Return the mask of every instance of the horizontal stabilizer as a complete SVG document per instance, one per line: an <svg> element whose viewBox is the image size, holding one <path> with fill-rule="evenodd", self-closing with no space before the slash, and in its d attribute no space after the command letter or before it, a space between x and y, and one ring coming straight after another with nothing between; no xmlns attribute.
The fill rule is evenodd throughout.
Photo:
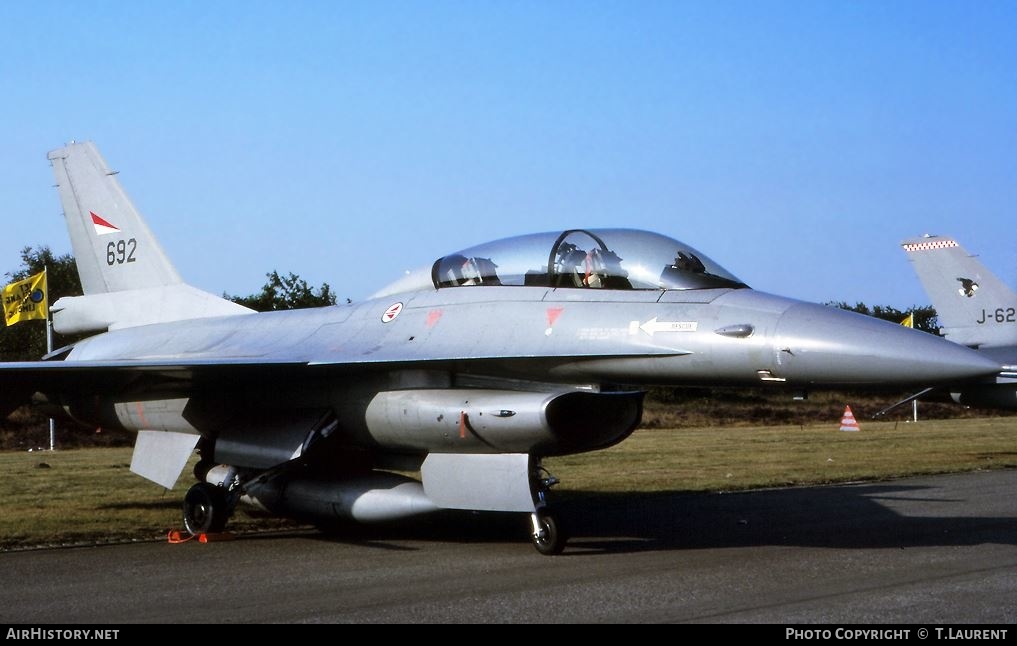
<svg viewBox="0 0 1017 646"><path fill-rule="evenodd" d="M51 308L54 329L61 334L73 334L97 332L151 324L210 317L249 314L253 311L236 303L215 296L186 284L181 284L152 288L60 298Z"/></svg>

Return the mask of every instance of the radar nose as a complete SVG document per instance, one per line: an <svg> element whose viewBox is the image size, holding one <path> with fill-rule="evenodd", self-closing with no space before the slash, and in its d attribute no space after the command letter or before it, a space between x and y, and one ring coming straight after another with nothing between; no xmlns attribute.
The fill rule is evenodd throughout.
<svg viewBox="0 0 1017 646"><path fill-rule="evenodd" d="M998 363L975 351L929 334L870 317L825 306L799 303L789 308L781 317L776 328L775 341L777 373L788 381L807 383L816 382L850 385L880 384L929 385L955 382L997 374L1001 368Z"/></svg>

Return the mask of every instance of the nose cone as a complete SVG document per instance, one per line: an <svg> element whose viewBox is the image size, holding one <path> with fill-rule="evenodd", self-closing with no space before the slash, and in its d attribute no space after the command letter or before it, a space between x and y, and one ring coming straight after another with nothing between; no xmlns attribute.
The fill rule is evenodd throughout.
<svg viewBox="0 0 1017 646"><path fill-rule="evenodd" d="M789 382L849 385L930 385L956 382L997 374L1001 368L998 363L975 351L929 334L870 317L825 306L799 303L790 307L780 318L776 328L777 374Z"/></svg>

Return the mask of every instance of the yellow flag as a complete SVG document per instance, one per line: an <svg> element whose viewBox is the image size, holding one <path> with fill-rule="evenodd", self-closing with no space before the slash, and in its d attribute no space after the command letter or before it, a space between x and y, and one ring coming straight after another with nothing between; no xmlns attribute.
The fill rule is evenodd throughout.
<svg viewBox="0 0 1017 646"><path fill-rule="evenodd" d="M911 312L905 319L901 321L900 325L910 328L914 328L914 316Z"/></svg>
<svg viewBox="0 0 1017 646"><path fill-rule="evenodd" d="M15 282L3 288L2 293L3 305L6 325L9 326L25 320L40 319L46 319L48 306L46 276L45 271L20 281Z"/></svg>

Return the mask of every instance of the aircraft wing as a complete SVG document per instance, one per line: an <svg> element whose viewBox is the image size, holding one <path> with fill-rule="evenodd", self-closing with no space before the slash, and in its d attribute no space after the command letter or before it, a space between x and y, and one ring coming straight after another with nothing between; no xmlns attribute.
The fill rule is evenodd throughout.
<svg viewBox="0 0 1017 646"><path fill-rule="evenodd" d="M620 358L636 359L690 354L684 350L644 348L637 352L612 354L587 353L567 355L506 357L498 355L433 358L419 357L380 350L371 354L341 355L319 360L298 360L286 358L254 357L222 358L174 358L134 360L79 360L0 363L0 415L6 415L19 405L27 402L34 392L56 393L73 390L77 395L122 392L136 382L173 384L206 383L218 380L238 381L268 379L313 378L359 370L370 371L414 368L453 369L471 368L482 373L485 362L497 362L502 368L517 363L530 369L537 365L575 361Z"/></svg>
<svg viewBox="0 0 1017 646"><path fill-rule="evenodd" d="M136 373L156 373L168 376L186 377L202 371L221 371L244 375L245 371L268 370L272 371L303 368L310 369L332 367L338 368L382 366L392 368L423 364L458 364L496 360L500 362L525 361L544 359L580 359L641 358L688 355L689 350L644 348L637 351L606 354L597 352L564 354L556 354L544 357L537 355L522 355L513 357L497 354L441 357L437 358L419 357L403 354L376 353L359 357L341 357L317 360L279 359L268 357L210 358L181 358L126 360L89 360L14 362L0 362L0 383L9 383L8 377L36 378L44 380L88 373L93 376Z"/></svg>
<svg viewBox="0 0 1017 646"><path fill-rule="evenodd" d="M0 417L5 417L19 406L28 402L34 393L55 394L70 391L83 395L101 394L122 391L138 380L185 383L200 375L209 379L248 375L252 377L272 370L282 377L286 371L306 366L306 362L272 362L245 360L229 361L198 360L194 361L60 361L16 362L0 363Z"/></svg>
<svg viewBox="0 0 1017 646"><path fill-rule="evenodd" d="M252 376L269 370L284 371L306 366L306 362L267 362L263 360L240 359L236 360L146 361L62 361L12 362L0 363L0 389L5 395L11 390L24 392L23 384L29 384L32 391L44 392L71 387L88 392L104 392L113 387L120 387L142 376L181 380L190 379L199 374L210 376L240 375L247 374Z"/></svg>

